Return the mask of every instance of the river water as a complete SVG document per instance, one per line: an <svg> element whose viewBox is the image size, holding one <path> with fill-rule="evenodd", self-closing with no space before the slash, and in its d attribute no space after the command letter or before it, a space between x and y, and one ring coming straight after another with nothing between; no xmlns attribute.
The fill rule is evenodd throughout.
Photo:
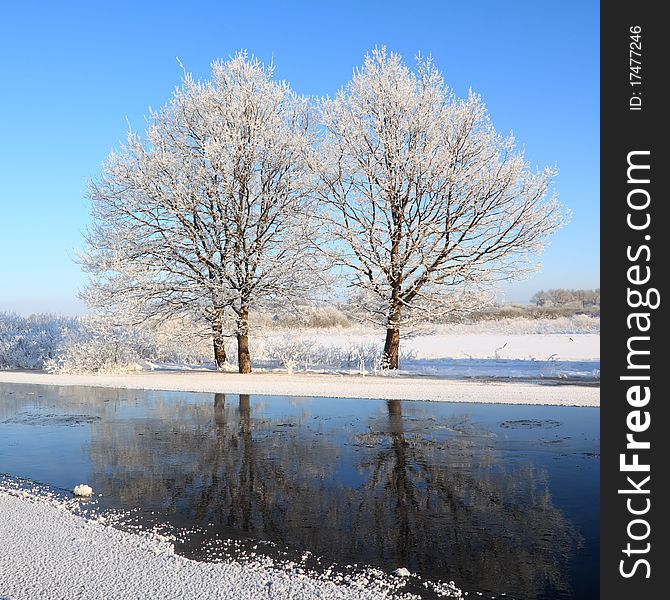
<svg viewBox="0 0 670 600"><path fill-rule="evenodd" d="M373 565L388 571L403 566L429 580L454 581L459 588L491 597L525 600L584 600L598 597L599 511L599 409L586 408L259 396L0 384L0 473L43 483L57 490L70 490L78 483L88 483L101 495L99 507L131 511L138 523L163 523L192 534L181 536L175 550L195 559L212 560L222 547L213 541L233 539L271 553L300 554L307 550L320 559L311 566L322 569L331 563Z"/></svg>

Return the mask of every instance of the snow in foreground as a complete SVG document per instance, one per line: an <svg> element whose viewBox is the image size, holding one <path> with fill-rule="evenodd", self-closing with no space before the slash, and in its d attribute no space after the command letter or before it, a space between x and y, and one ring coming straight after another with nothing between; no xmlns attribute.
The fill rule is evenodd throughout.
<svg viewBox="0 0 670 600"><path fill-rule="evenodd" d="M308 574L298 566L273 569L270 559L258 558L256 562L241 564L233 562L210 563L198 562L175 555L172 543L161 535L125 533L106 524L103 516L89 521L67 510L65 501L37 495L4 485L0 490L0 591L2 598L17 600L43 598L149 598L173 599L192 598L213 598L237 600L267 598L367 600L388 598L404 584L399 577L373 577L370 572L353 575L338 583ZM449 585L433 590L446 597L463 597L461 591ZM412 598L405 594L396 597Z"/></svg>
<svg viewBox="0 0 670 600"><path fill-rule="evenodd" d="M426 377L388 376L384 377L302 373L253 373L245 375L204 371L182 371L178 372L160 371L105 375L58 375L39 372L0 372L0 382L54 385L74 385L137 389L243 394L315 397L333 397L486 403L547 405L600 406L600 388L577 385L541 385L529 383L481 381L457 381Z"/></svg>

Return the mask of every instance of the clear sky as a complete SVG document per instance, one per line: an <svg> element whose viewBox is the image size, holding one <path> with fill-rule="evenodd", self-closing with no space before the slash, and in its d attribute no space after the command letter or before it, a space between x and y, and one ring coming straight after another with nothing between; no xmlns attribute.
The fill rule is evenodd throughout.
<svg viewBox="0 0 670 600"><path fill-rule="evenodd" d="M277 77L289 81L299 94L331 95L346 83L366 52L382 44L411 62L416 53L431 54L450 86L462 97L470 87L482 95L497 131L513 133L533 166L558 165L555 189L574 215L571 223L553 238L545 253L542 273L505 291L507 301L526 301L536 290L557 287L590 288L599 286L599 4L592 0L553 2L428 0L423 2L404 1L276 2L254 1L120 2L4 2L0 8L0 49L3 60L0 98L0 311L81 313L86 309L76 296L86 279L73 261L89 219L85 183L96 176L107 153L123 141L128 125L143 131L149 107L157 108L167 101L182 75L177 58L198 78L207 78L211 62L245 48L265 62L275 61Z"/></svg>

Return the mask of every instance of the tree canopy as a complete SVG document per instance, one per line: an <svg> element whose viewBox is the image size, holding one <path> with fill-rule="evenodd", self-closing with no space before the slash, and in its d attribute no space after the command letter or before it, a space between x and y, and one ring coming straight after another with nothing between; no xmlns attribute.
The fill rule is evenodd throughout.
<svg viewBox="0 0 670 600"><path fill-rule="evenodd" d="M339 266L369 320L385 328L385 366L397 369L401 328L483 306L496 282L523 277L535 269L546 238L566 221L566 215L551 190L555 169L532 170L512 137L496 133L481 98L472 92L463 100L455 97L430 59L418 58L414 70L383 48L369 54L350 82L334 97L312 102L295 94L287 83L274 80L273 69L242 53L213 65L211 81L199 82L187 74L167 105L151 115L145 137L131 132L125 145L110 154L99 178L89 186L93 220L81 262L92 277L83 297L94 307L133 320L185 317L206 324L212 337L216 364L222 368L226 360L225 337L236 336L239 371L250 372L249 313L262 307L293 304L323 291L325 274Z"/></svg>

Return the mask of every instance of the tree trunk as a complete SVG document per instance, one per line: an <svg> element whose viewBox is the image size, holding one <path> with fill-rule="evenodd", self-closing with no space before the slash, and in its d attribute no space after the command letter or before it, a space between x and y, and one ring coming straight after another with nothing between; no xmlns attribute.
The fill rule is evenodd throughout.
<svg viewBox="0 0 670 600"><path fill-rule="evenodd" d="M251 363L249 347L248 328L248 310L244 309L239 314L237 333L238 355L238 367L239 373L251 373Z"/></svg>
<svg viewBox="0 0 670 600"><path fill-rule="evenodd" d="M400 327L400 317L401 310L399 305L395 305L391 310L387 323L387 327L383 358L383 368L397 370L399 366Z"/></svg>
<svg viewBox="0 0 670 600"><path fill-rule="evenodd" d="M223 335L223 328L221 322L215 322L213 326L213 347L215 364L218 370L222 370L226 362L227 357L225 349L225 338Z"/></svg>
<svg viewBox="0 0 670 600"><path fill-rule="evenodd" d="M399 369L399 355L400 335L400 331L398 327L393 328L387 328L384 349L383 364L384 368L391 369Z"/></svg>

